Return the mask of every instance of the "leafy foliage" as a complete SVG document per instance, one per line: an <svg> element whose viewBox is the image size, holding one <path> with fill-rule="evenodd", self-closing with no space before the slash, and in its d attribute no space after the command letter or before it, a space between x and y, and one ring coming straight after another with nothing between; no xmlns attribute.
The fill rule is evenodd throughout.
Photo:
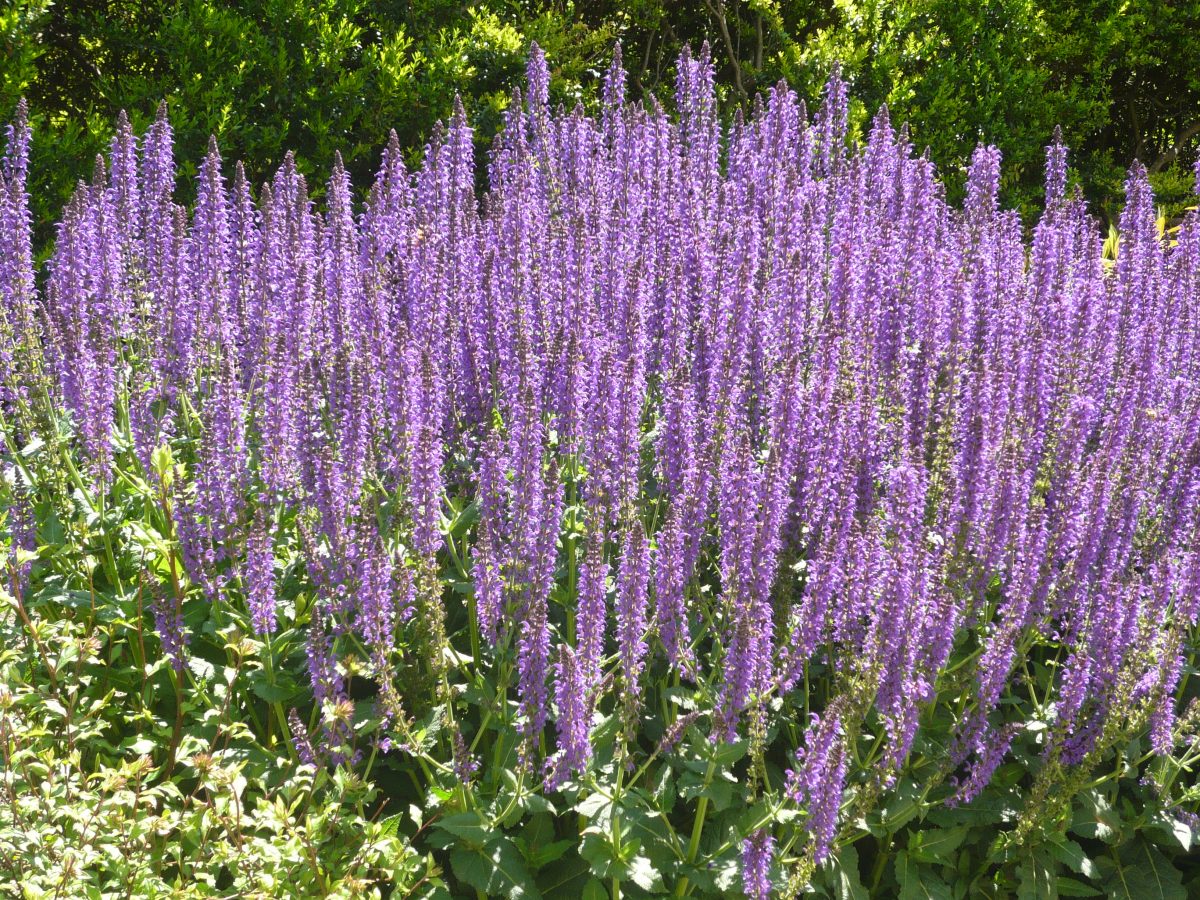
<svg viewBox="0 0 1200 900"><path fill-rule="evenodd" d="M417 885L437 869L396 835L394 824L375 818L377 789L345 769L330 773L297 763L277 741L255 739L255 674L261 674L262 647L233 629L211 636L217 664L197 655L179 677L160 653L138 600L145 599L144 585L124 595L95 589L91 558L83 546L58 543L41 548L32 591L0 591L0 741L3 745L0 790L0 890L22 898L75 897L343 897L380 896L380 886ZM0 550L6 572L23 561ZM58 520L51 518L42 535L53 540ZM145 564L154 569L153 550L143 546Z"/></svg>
<svg viewBox="0 0 1200 900"><path fill-rule="evenodd" d="M36 118L55 139L35 149L36 217L41 245L51 240L50 223L109 136L110 122L124 108L139 128L148 123L161 99L169 104L183 160L199 159L212 133L255 180L266 177L290 149L305 175L328 171L337 149L358 183L372 170L393 128L415 160L435 121L449 116L456 93L467 97L478 139L485 144L495 132L530 40L537 40L555 62L558 99L594 103L593 77L616 39L623 40L634 93L664 97L673 90L676 57L684 45L709 40L720 69L726 111L784 77L813 103L833 64L839 62L855 87L857 128L882 103L911 124L918 148L928 145L952 192L960 190L973 144L996 144L1005 154L1004 194L1032 220L1041 203L1041 150L1056 125L1075 151L1078 176L1101 213L1116 219L1125 169L1137 157L1150 169L1161 201L1176 216L1189 194L1188 168L1200 137L1200 84L1192 62L1200 53L1200 18L1190 0L1078 0L1043 4L1030 0L849 0L835 4L803 0L608 3L420 2L249 0L233 4L196 0L78 4L20 0L6 6L0 26L8 52L0 66L0 114L10 115L20 94L28 95Z"/></svg>

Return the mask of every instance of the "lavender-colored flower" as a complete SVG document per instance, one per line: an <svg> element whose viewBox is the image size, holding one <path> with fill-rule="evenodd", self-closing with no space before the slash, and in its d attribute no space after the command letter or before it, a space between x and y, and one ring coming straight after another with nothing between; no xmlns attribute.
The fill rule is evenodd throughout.
<svg viewBox="0 0 1200 900"><path fill-rule="evenodd" d="M12 550L22 550L31 554L37 550L37 521L28 487L15 469L0 470L0 478L4 479L3 485L6 503L4 522L4 532L10 541ZM22 593L27 587L32 562L27 560L14 565L17 577L16 589ZM4 573L4 582L8 581L8 573Z"/></svg>
<svg viewBox="0 0 1200 900"><path fill-rule="evenodd" d="M27 395L36 370L37 352L36 306L31 227L30 200L27 189L29 148L31 136L25 100L18 103L15 120L6 130L6 149L0 164L0 409L10 414L16 402Z"/></svg>
<svg viewBox="0 0 1200 900"><path fill-rule="evenodd" d="M604 555L605 543L602 530L592 530L587 539L585 555L580 566L578 593L577 645L579 658L578 666L583 684L594 685L599 680L601 659L604 651L608 613L608 588L607 583L609 567Z"/></svg>
<svg viewBox="0 0 1200 900"><path fill-rule="evenodd" d="M468 784L473 780L479 769L479 762L471 754L460 730L456 730L453 737L454 757L454 769L456 777L464 784Z"/></svg>
<svg viewBox="0 0 1200 900"><path fill-rule="evenodd" d="M790 798L803 806L808 815L808 829L812 836L814 860L821 863L828 855L837 831L838 819L847 767L847 750L840 720L840 711L830 707L822 717L814 714L805 738L805 746L796 753L797 769L788 771L786 791Z"/></svg>
<svg viewBox="0 0 1200 900"><path fill-rule="evenodd" d="M742 842L742 882L745 895L753 900L767 900L771 894L770 870L774 859L775 839L767 829L761 829Z"/></svg>
<svg viewBox="0 0 1200 900"><path fill-rule="evenodd" d="M308 729L301 719L296 709L289 710L287 719L299 761L303 764L313 766L317 765L317 756L316 751L309 736Z"/></svg>
<svg viewBox="0 0 1200 900"><path fill-rule="evenodd" d="M555 702L557 709L556 727L559 750L548 766L547 785L552 788L557 787L571 775L585 770L591 758L592 685L584 680L576 654L569 646L560 647L558 661L555 667Z"/></svg>
<svg viewBox="0 0 1200 900"><path fill-rule="evenodd" d="M271 635L276 629L276 589L271 527L265 517L260 514L248 539L246 555L246 590L253 628L258 635Z"/></svg>
<svg viewBox="0 0 1200 900"><path fill-rule="evenodd" d="M154 596L151 606L157 633L161 643L164 656L170 660L176 673L181 675L186 664L187 652L187 631L182 612L175 597L164 594Z"/></svg>
<svg viewBox="0 0 1200 900"><path fill-rule="evenodd" d="M977 747L977 757L969 771L968 777L958 786L956 792L945 802L952 806L970 802L980 794L1007 754L1013 741L1020 730L1020 723L1008 725L998 731L992 732L984 732L985 736Z"/></svg>
<svg viewBox="0 0 1200 900"><path fill-rule="evenodd" d="M615 606L622 679L622 693L627 718L635 717L640 705L641 686L640 681L647 649L645 637L647 622L647 588L649 577L649 545L639 519L624 532L622 552L618 570Z"/></svg>

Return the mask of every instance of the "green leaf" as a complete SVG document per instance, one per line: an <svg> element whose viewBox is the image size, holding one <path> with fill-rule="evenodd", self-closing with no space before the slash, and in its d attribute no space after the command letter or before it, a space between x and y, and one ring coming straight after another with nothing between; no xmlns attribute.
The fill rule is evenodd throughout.
<svg viewBox="0 0 1200 900"><path fill-rule="evenodd" d="M728 808L732 805L734 797L733 784L724 778L714 778L712 782L705 786L703 780L693 772L685 772L679 781L679 797L688 800L694 800L702 796L708 797L710 804L714 811L721 812Z"/></svg>
<svg viewBox="0 0 1200 900"><path fill-rule="evenodd" d="M523 793L519 801L521 809L527 813L532 814L536 814L547 813L553 815L557 813L557 810L553 803L542 795L531 790L530 792Z"/></svg>
<svg viewBox="0 0 1200 900"><path fill-rule="evenodd" d="M537 885L547 900L577 900L589 880L593 880L587 863L575 854L570 854L542 868L537 874Z"/></svg>
<svg viewBox="0 0 1200 900"><path fill-rule="evenodd" d="M536 871L560 858L576 842L569 840L555 841L555 831L553 818L548 815L540 814L532 817L522 829L519 837L513 839L531 869Z"/></svg>
<svg viewBox="0 0 1200 900"><path fill-rule="evenodd" d="M1110 896L1122 900L1186 900L1188 893L1183 886L1182 875L1163 854L1145 840L1140 838L1122 849L1114 875L1109 884Z"/></svg>
<svg viewBox="0 0 1200 900"><path fill-rule="evenodd" d="M456 512L453 519L442 518L442 532L457 538L467 531L479 518L478 501L472 501L466 508Z"/></svg>
<svg viewBox="0 0 1200 900"><path fill-rule="evenodd" d="M404 815L403 813L398 813L386 817L380 820L381 836L395 836L398 832L399 826Z"/></svg>
<svg viewBox="0 0 1200 900"><path fill-rule="evenodd" d="M451 851L450 856L451 868L457 878L480 891L487 893L490 889L494 870L487 858L477 851L463 848L458 848Z"/></svg>
<svg viewBox="0 0 1200 900"><path fill-rule="evenodd" d="M1178 842L1184 851L1190 851L1196 836L1191 826L1165 811L1158 811L1151 820L1150 829L1156 834L1161 834L1166 840Z"/></svg>
<svg viewBox="0 0 1200 900"><path fill-rule="evenodd" d="M562 859L558 859L539 870L535 880L546 900L578 900L582 889L592 875L587 864L575 853L567 853Z"/></svg>
<svg viewBox="0 0 1200 900"><path fill-rule="evenodd" d="M896 878L900 886L898 900L953 900L953 895L949 887L937 874L927 867L922 867L912 860L905 851L899 851L894 864Z"/></svg>
<svg viewBox="0 0 1200 900"><path fill-rule="evenodd" d="M540 894L533 885L531 877L515 847L509 840L500 837L482 849L457 848L451 851L450 856L452 870L459 879L490 896L506 896L514 898L540 898Z"/></svg>
<svg viewBox="0 0 1200 900"><path fill-rule="evenodd" d="M1084 837L1101 840L1107 843L1118 843L1121 829L1120 815L1111 806L1103 794L1094 789L1080 794L1081 806L1076 813L1071 830Z"/></svg>
<svg viewBox="0 0 1200 900"><path fill-rule="evenodd" d="M1171 830L1173 835L1185 851L1190 851L1194 842L1195 834L1191 825L1179 819L1172 817L1171 822Z"/></svg>
<svg viewBox="0 0 1200 900"><path fill-rule="evenodd" d="M288 676L281 673L275 673L274 681L269 681L262 669L252 673L249 679L251 689L255 695L268 703L286 703L298 695L302 690L299 684Z"/></svg>
<svg viewBox="0 0 1200 900"><path fill-rule="evenodd" d="M1077 842L1067 839L1049 841L1050 851L1055 860L1067 866L1073 871L1092 879L1098 878L1101 874L1094 864Z"/></svg>
<svg viewBox="0 0 1200 900"><path fill-rule="evenodd" d="M1103 892L1083 882L1063 876L1058 876L1055 883L1057 892L1060 897L1092 897L1103 896Z"/></svg>
<svg viewBox="0 0 1200 900"><path fill-rule="evenodd" d="M636 854L628 864L627 871L627 877L644 890L656 895L660 895L665 891L661 874L653 865L647 857Z"/></svg>
<svg viewBox="0 0 1200 900"><path fill-rule="evenodd" d="M466 842L472 847L483 847L496 833L477 811L456 814L439 819L432 823L434 828L448 833Z"/></svg>
<svg viewBox="0 0 1200 900"><path fill-rule="evenodd" d="M609 815L611 808L611 800L607 797L599 793L594 793L578 803L575 807L576 812L585 818L591 819L603 812Z"/></svg>
<svg viewBox="0 0 1200 900"><path fill-rule="evenodd" d="M957 807L941 807L930 810L926 820L935 824L949 827L966 824L973 825L992 825L1015 820L1024 802L1019 793L1009 790L999 794L989 791L969 804Z"/></svg>
<svg viewBox="0 0 1200 900"><path fill-rule="evenodd" d="M668 687L662 692L664 697L669 701L678 705L681 709L688 710L694 710L698 708L696 697L696 692L694 689L682 687Z"/></svg>
<svg viewBox="0 0 1200 900"><path fill-rule="evenodd" d="M151 467L153 472L158 475L164 482L165 487L169 488L171 484L170 476L173 474L175 461L173 456L172 449L168 443L163 443L153 450L151 456Z"/></svg>
<svg viewBox="0 0 1200 900"><path fill-rule="evenodd" d="M553 842L537 848L531 848L526 858L530 867L536 871L562 857L566 851L575 845L574 840L563 840Z"/></svg>
<svg viewBox="0 0 1200 900"><path fill-rule="evenodd" d="M132 743L128 744L127 749L137 756L150 755L158 745L154 740L144 737L133 741Z"/></svg>
<svg viewBox="0 0 1200 900"><path fill-rule="evenodd" d="M607 835L590 832L585 834L579 850L580 856L587 861L593 874L602 879L608 879L615 874L622 878L625 871L624 863L616 856L612 843Z"/></svg>
<svg viewBox="0 0 1200 900"><path fill-rule="evenodd" d="M509 897L519 897L540 898L540 894L533 886L532 879L519 854L509 840L501 840L488 848L490 857L496 869L507 882Z"/></svg>
<svg viewBox="0 0 1200 900"><path fill-rule="evenodd" d="M969 826L961 825L956 827L923 830L913 833L909 840L907 849L910 856L920 862L948 865L953 866L952 855L963 842L970 830Z"/></svg>
<svg viewBox="0 0 1200 900"><path fill-rule="evenodd" d="M899 782L887 804L880 809L880 814L889 831L894 833L917 816L921 811L920 801L924 788L914 780L910 779L905 779Z"/></svg>
<svg viewBox="0 0 1200 900"><path fill-rule="evenodd" d="M840 848L837 854L832 857L830 865L835 878L834 885L835 897L839 900L868 900L869 893L861 880L859 859L858 854L853 845L848 844Z"/></svg>
<svg viewBox="0 0 1200 900"><path fill-rule="evenodd" d="M1046 853L1039 851L1028 855L1022 860L1018 868L1018 885L1017 894L1018 900L1047 900L1057 897L1056 879L1054 873L1054 861Z"/></svg>
<svg viewBox="0 0 1200 900"><path fill-rule="evenodd" d="M609 900L609 894L602 882L593 877L586 882L580 896L581 900Z"/></svg>
<svg viewBox="0 0 1200 900"><path fill-rule="evenodd" d="M717 743L710 759L717 764L718 771L728 768L745 756L749 748L749 741L745 739L730 743Z"/></svg>
<svg viewBox="0 0 1200 900"><path fill-rule="evenodd" d="M533 849L552 842L555 836L555 830L553 818L547 815L535 815L528 820L521 830L520 835L524 843Z"/></svg>
<svg viewBox="0 0 1200 900"><path fill-rule="evenodd" d="M714 869L714 884L726 895L739 893L743 883L742 878L743 871L740 858L736 856L726 856L723 860L718 861Z"/></svg>

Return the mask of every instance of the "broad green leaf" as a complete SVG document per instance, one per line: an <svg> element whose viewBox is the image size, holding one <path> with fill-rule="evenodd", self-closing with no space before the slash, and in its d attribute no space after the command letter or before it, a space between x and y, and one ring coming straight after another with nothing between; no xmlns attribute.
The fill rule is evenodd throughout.
<svg viewBox="0 0 1200 900"><path fill-rule="evenodd" d="M576 854L572 853L547 865L538 871L536 881L538 887L548 900L577 900L589 881L594 880L587 863Z"/></svg>
<svg viewBox="0 0 1200 900"><path fill-rule="evenodd" d="M897 900L953 900L953 895L949 887L930 867L918 865L905 851L899 851L894 863L895 876L900 888Z"/></svg>
<svg viewBox="0 0 1200 900"><path fill-rule="evenodd" d="M1048 854L1039 851L1025 856L1018 867L1018 887L1017 894L1018 900L1052 900L1057 897L1057 890L1053 859Z"/></svg>
<svg viewBox="0 0 1200 900"><path fill-rule="evenodd" d="M434 828L446 832L466 842L472 847L482 847L496 833L477 811L456 814L436 820L432 824Z"/></svg>
<svg viewBox="0 0 1200 900"><path fill-rule="evenodd" d="M693 710L698 708L696 697L696 690L689 688L672 686L663 690L663 696L669 701L678 705L681 709L688 710Z"/></svg>
<svg viewBox="0 0 1200 900"><path fill-rule="evenodd" d="M909 777L898 783L887 802L879 811L882 821L893 834L921 813L920 801L923 790L922 785Z"/></svg>
<svg viewBox="0 0 1200 900"><path fill-rule="evenodd" d="M1104 896L1103 892L1081 881L1063 876L1057 876L1056 881L1056 889L1060 897L1093 897Z"/></svg>
<svg viewBox="0 0 1200 900"><path fill-rule="evenodd" d="M1158 811L1151 820L1151 830L1156 834L1161 834L1164 838L1177 842L1184 851L1190 851L1195 839L1195 833L1190 825L1165 811Z"/></svg>
<svg viewBox="0 0 1200 900"><path fill-rule="evenodd" d="M507 839L501 838L481 849L456 848L450 852L451 866L455 875L461 880L490 896L504 896L529 900L540 897L516 848Z"/></svg>
<svg viewBox="0 0 1200 900"><path fill-rule="evenodd" d="M533 881L518 852L509 840L501 839L487 849L496 871L500 872L508 885L508 896L516 898L540 898L540 894L533 885Z"/></svg>
<svg viewBox="0 0 1200 900"><path fill-rule="evenodd" d="M735 763L745 756L749 748L749 741L745 739L730 743L719 743L715 745L715 749L710 758L717 764L718 770L723 770Z"/></svg>
<svg viewBox="0 0 1200 900"><path fill-rule="evenodd" d="M468 506L457 512L452 519L442 518L441 529L443 533L456 537L460 536L479 519L479 511L477 501L472 501Z"/></svg>
<svg viewBox="0 0 1200 900"><path fill-rule="evenodd" d="M1107 843L1116 843L1120 839L1121 821L1119 813L1112 808L1103 794L1094 789L1080 795L1081 806L1076 812L1071 830L1084 837L1101 840Z"/></svg>
<svg viewBox="0 0 1200 900"><path fill-rule="evenodd" d="M269 680L261 669L251 674L249 681L252 692L267 703L286 703L302 692L302 686L288 675L276 672L273 680Z"/></svg>
<svg viewBox="0 0 1200 900"><path fill-rule="evenodd" d="M1077 842L1068 839L1052 840L1048 845L1051 853L1057 861L1066 865L1075 872L1092 879L1099 877L1099 870Z"/></svg>
<svg viewBox="0 0 1200 900"><path fill-rule="evenodd" d="M592 819L602 812L608 814L611 809L611 800L598 792L589 796L575 806L575 811L585 818Z"/></svg>
<svg viewBox="0 0 1200 900"><path fill-rule="evenodd" d="M733 784L724 778L715 778L706 787L702 779L694 773L686 771L679 781L679 797L688 800L694 800L702 796L708 797L709 803L714 811L720 812L728 808L732 805L734 797Z"/></svg>
<svg viewBox="0 0 1200 900"><path fill-rule="evenodd" d="M644 890L656 895L661 895L663 891L663 884L661 873L656 869L648 858L642 855L635 855L627 866L627 877Z"/></svg>
<svg viewBox="0 0 1200 900"><path fill-rule="evenodd" d="M1186 900L1188 893L1182 882L1182 875L1163 854L1141 837L1121 850L1116 870L1108 886L1110 896L1122 900Z"/></svg>
<svg viewBox="0 0 1200 900"><path fill-rule="evenodd" d="M937 863L949 866L953 865L952 855L962 844L970 830L969 826L962 825L954 827L922 830L911 834L907 848L909 855L918 862Z"/></svg>
<svg viewBox="0 0 1200 900"><path fill-rule="evenodd" d="M1194 842L1195 837L1195 833L1192 826L1185 822L1177 818L1171 817L1171 829L1172 833L1181 846L1186 851L1190 851Z"/></svg>
<svg viewBox="0 0 1200 900"><path fill-rule="evenodd" d="M494 871L489 860L476 849L457 848L450 851L451 868L457 878L480 891L487 893L491 888Z"/></svg>
<svg viewBox="0 0 1200 900"><path fill-rule="evenodd" d="M530 818L521 829L520 835L524 843L531 848L536 848L549 843L553 841L555 836L554 819L549 815L535 815Z"/></svg>
<svg viewBox="0 0 1200 900"><path fill-rule="evenodd" d="M834 889L836 900L868 900L869 893L861 880L859 858L857 851L853 845L848 844L840 848L830 861L831 870L835 876Z"/></svg>
<svg viewBox="0 0 1200 900"><path fill-rule="evenodd" d="M959 807L941 807L930 810L926 820L941 826L950 827L966 824L974 826L983 825L993 825L1014 820L1023 806L1024 798L1014 790L1008 790L1000 793L989 791L970 803Z"/></svg>
<svg viewBox="0 0 1200 900"><path fill-rule="evenodd" d="M559 840L537 848L530 848L526 858L529 865L535 871L559 859L576 844L574 840Z"/></svg>
<svg viewBox="0 0 1200 900"><path fill-rule="evenodd" d="M513 839L514 843L520 850L530 868L536 871L560 858L576 842L572 840L555 841L554 819L548 815L540 814L532 817L521 830L520 836Z"/></svg>
<svg viewBox="0 0 1200 900"><path fill-rule="evenodd" d="M137 756L148 755L152 753L158 745L154 740L144 737L136 740L129 744L127 749Z"/></svg>
<svg viewBox="0 0 1200 900"><path fill-rule="evenodd" d="M742 875L740 860L734 857L728 856L722 860L718 860L713 867L712 875L713 885L725 895L733 894L740 888Z"/></svg>
<svg viewBox="0 0 1200 900"><path fill-rule="evenodd" d="M519 801L520 806L523 811L529 814L540 814L545 813L553 815L557 813L557 810L553 803L541 794L534 791L529 791L523 793Z"/></svg>
<svg viewBox="0 0 1200 900"><path fill-rule="evenodd" d="M399 826L404 815L403 813L397 813L380 820L381 836L397 835Z"/></svg>
<svg viewBox="0 0 1200 900"><path fill-rule="evenodd" d="M585 834L579 850L580 856L587 861L593 874L602 879L608 879L615 874L619 877L623 877L625 873L625 865L616 855L611 841L606 834L598 834L593 832Z"/></svg>

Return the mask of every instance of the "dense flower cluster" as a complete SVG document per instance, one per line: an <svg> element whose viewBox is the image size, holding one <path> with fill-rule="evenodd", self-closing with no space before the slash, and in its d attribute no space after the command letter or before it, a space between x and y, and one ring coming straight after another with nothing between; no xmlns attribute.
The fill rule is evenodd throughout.
<svg viewBox="0 0 1200 900"><path fill-rule="evenodd" d="M1096 224L1067 184L1066 150L1048 147L1046 212L1027 241L1018 217L998 206L1000 159L990 147L976 151L962 209L949 206L932 166L881 110L859 150L847 145L847 89L835 72L815 119L782 84L723 130L708 55L680 59L676 117L654 104L627 103L619 56L608 72L598 114L550 108L546 59L534 49L526 94L513 96L480 193L471 131L460 108L411 172L393 141L360 211L340 164L317 206L291 158L257 192L210 147L190 214L172 199L175 171L165 115L138 141L122 118L111 152L65 209L42 290L35 290L24 167L30 134L21 121L11 130L0 195L0 398L11 423L44 391L68 412L95 491L105 492L121 453L151 477L154 448L191 438L186 477L161 486L177 524L187 581L216 602L243 603L254 632L277 629L275 541L285 522L318 598L307 633L316 702L336 711L349 701L337 649L348 639L370 650L387 699L396 645L420 638L444 659L446 615L463 602L494 666L514 665L526 759L554 786L588 770L593 713L613 697L626 735L637 733L647 677L711 683L715 700L697 721L723 742L758 729L773 697L799 692L818 663L837 698L816 710L785 791L805 812L818 862L836 836L850 744L868 713L882 724L881 784L903 764L954 649L975 642L973 703L961 714L953 753L963 801L985 784L1014 737L999 704L1035 639L1061 647L1046 753L1068 765L1085 758L1110 721L1148 715L1157 750L1170 750L1184 647L1200 607L1200 219L1192 212L1169 241L1161 235L1144 169L1130 171L1116 259L1105 258ZM773 839L763 831L745 843L750 894L766 896ZM293 723L306 757L344 754L336 713L318 736ZM160 614L163 642L184 653L183 620ZM447 543L448 521L470 507L471 528ZM469 590L442 591L447 570ZM537 740L551 722L558 746Z"/></svg>
<svg viewBox="0 0 1200 900"><path fill-rule="evenodd" d="M746 895L753 900L767 900L771 894L770 868L774 851L774 840L768 832L761 829L743 842L743 887Z"/></svg>

